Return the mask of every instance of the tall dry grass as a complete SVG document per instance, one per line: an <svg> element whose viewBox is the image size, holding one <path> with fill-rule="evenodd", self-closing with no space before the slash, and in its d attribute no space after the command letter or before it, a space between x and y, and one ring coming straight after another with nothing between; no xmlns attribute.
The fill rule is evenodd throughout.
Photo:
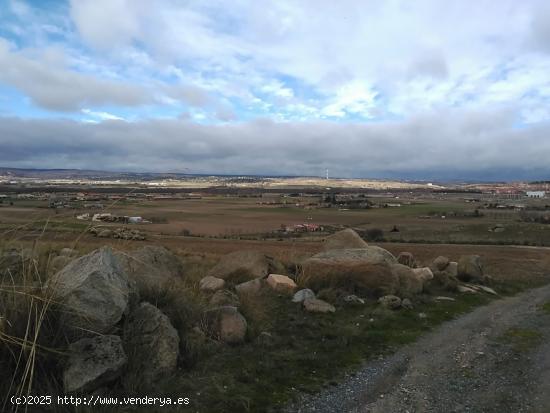
<svg viewBox="0 0 550 413"><path fill-rule="evenodd" d="M29 249L17 249L12 246L7 250L5 246L0 248L0 317L2 321L0 325L0 369L3 374L0 383L0 393L5 401L2 407L3 411L18 408L7 404L10 395L21 396L30 395L37 391L49 394L56 393L60 385L57 380L59 365L59 360L63 358L62 350L65 346L65 339L59 326L55 302L51 291L43 288L46 281L46 270L51 257L51 252L48 248L39 249L36 243Z"/></svg>

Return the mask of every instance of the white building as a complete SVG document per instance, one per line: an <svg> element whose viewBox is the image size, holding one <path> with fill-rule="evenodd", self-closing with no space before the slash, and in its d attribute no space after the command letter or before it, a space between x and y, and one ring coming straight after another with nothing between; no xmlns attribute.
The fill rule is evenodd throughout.
<svg viewBox="0 0 550 413"><path fill-rule="evenodd" d="M534 198L544 198L546 194L546 192L544 191L526 191L526 193L527 197Z"/></svg>

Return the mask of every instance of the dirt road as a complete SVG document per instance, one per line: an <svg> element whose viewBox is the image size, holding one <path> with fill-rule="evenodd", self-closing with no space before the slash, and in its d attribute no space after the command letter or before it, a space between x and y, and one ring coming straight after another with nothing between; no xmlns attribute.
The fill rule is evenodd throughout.
<svg viewBox="0 0 550 413"><path fill-rule="evenodd" d="M390 357L369 363L358 372L350 376L341 384L326 390L319 395L307 397L291 408L296 412L411 413L429 412L512 413L525 412L550 413L550 303L550 285L528 291L517 296L496 301L458 319L441 326L412 345L406 347Z"/></svg>

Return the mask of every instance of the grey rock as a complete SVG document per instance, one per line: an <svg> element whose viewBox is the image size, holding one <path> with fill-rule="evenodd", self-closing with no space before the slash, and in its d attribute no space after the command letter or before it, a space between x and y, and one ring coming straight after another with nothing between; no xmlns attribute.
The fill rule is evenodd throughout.
<svg viewBox="0 0 550 413"><path fill-rule="evenodd" d="M315 298L315 293L310 289L301 289L295 293L292 299L292 302L299 303L300 303L309 298Z"/></svg>
<svg viewBox="0 0 550 413"><path fill-rule="evenodd" d="M136 377L147 386L154 384L160 379L170 375L175 371L179 352L179 345L180 341L178 333L171 323L168 317L156 307L149 303L143 301L130 315L124 330L124 340L128 355L128 378Z"/></svg>
<svg viewBox="0 0 550 413"><path fill-rule="evenodd" d="M460 280L464 281L483 282L483 268L480 256L476 255L467 255L460 257L458 262L457 271L457 276Z"/></svg>
<svg viewBox="0 0 550 413"><path fill-rule="evenodd" d="M366 301L356 295L348 295L344 297L344 300L346 303L358 305L364 305Z"/></svg>
<svg viewBox="0 0 550 413"><path fill-rule="evenodd" d="M163 246L149 245L127 253L119 251L115 254L129 278L135 282L140 292L144 293L153 291L154 292L165 290L166 286L175 281L181 280L184 274L184 268L180 258Z"/></svg>
<svg viewBox="0 0 550 413"><path fill-rule="evenodd" d="M343 249L331 250L319 253L310 258L311 259L323 260L331 262L352 261L368 262L369 263L382 263L393 264L397 263L397 259L388 251L378 246L368 246L363 248Z"/></svg>
<svg viewBox="0 0 550 413"><path fill-rule="evenodd" d="M100 333L106 333L121 320L122 316L129 310L129 304L132 296L135 296L135 289L124 273L109 247L104 247L71 262L48 280L46 287L51 290L54 299L60 302L63 307L61 322L68 330L84 332L89 331Z"/></svg>
<svg viewBox="0 0 550 413"><path fill-rule="evenodd" d="M67 364L63 372L63 383L65 393L82 392L89 392L118 378L127 362L127 357L124 351L120 337L113 335L104 335L91 338L84 338L70 345L68 350L69 354Z"/></svg>
<svg viewBox="0 0 550 413"><path fill-rule="evenodd" d="M380 297L378 301L380 305L386 308L393 310L400 308L402 304L402 300L398 297L394 295L385 295L387 296Z"/></svg>
<svg viewBox="0 0 550 413"><path fill-rule="evenodd" d="M199 289L202 291L210 292L214 292L223 289L225 285L225 280L211 276L207 276L203 278L202 278L199 283Z"/></svg>
<svg viewBox="0 0 550 413"><path fill-rule="evenodd" d="M333 313L336 311L335 307L331 304L325 301L315 298L309 298L303 301L304 309L309 312L322 313L329 313L327 312Z"/></svg>
<svg viewBox="0 0 550 413"><path fill-rule="evenodd" d="M444 256L437 256L439 257L435 258L432 264L435 270L440 271L441 271L445 270L448 266L450 262L448 258Z"/></svg>
<svg viewBox="0 0 550 413"><path fill-rule="evenodd" d="M457 277L458 273L458 263L456 262L451 261L448 266L445 270L448 274L454 277Z"/></svg>
<svg viewBox="0 0 550 413"><path fill-rule="evenodd" d="M406 298L402 300L401 305L404 308L410 310L414 309L414 307L410 299Z"/></svg>
<svg viewBox="0 0 550 413"><path fill-rule="evenodd" d="M239 344L245 341L247 329L247 323L245 318L239 312L236 307L226 306L206 311L206 318L209 325L210 333L217 339L228 344Z"/></svg>

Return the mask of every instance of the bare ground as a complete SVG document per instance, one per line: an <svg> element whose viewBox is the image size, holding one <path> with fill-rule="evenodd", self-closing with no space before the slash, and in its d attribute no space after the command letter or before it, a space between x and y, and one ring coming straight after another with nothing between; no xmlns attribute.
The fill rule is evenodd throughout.
<svg viewBox="0 0 550 413"><path fill-rule="evenodd" d="M550 313L547 306L550 301L550 284L515 296L495 301L442 326L425 336L414 344L406 347L391 356L368 363L359 371L347 377L343 383L330 388L315 396L306 396L288 410L296 412L411 413L429 412L514 413L523 412L550 413Z"/></svg>

